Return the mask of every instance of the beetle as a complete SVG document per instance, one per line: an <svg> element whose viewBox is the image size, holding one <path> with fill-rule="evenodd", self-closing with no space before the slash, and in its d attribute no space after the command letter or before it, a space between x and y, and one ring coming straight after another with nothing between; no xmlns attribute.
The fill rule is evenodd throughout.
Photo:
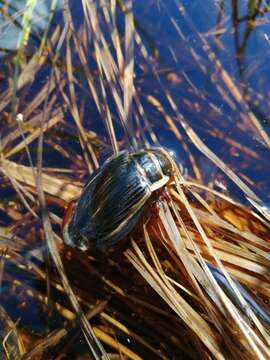
<svg viewBox="0 0 270 360"><path fill-rule="evenodd" d="M92 247L103 249L120 241L134 229L147 205L157 190L168 184L175 174L176 169L174 160L165 149L150 149L131 153L124 151L110 158L96 171L90 177L78 201L70 203L65 212L62 225L63 236L65 243L85 251ZM269 324L270 316L266 310L256 302L253 298L237 281L233 279L239 291L256 315ZM237 306L243 310L241 305L233 290L224 275L215 267L209 264L207 265L216 280Z"/></svg>
<svg viewBox="0 0 270 360"><path fill-rule="evenodd" d="M66 210L63 220L62 227L64 242L69 245L80 249L84 251L90 248L96 248L103 249L117 243L125 237L134 229L147 205L151 202L152 194L167 184L173 176L174 162L170 155L165 149L157 148L153 148L130 153L127 151L123 151L107 160L101 167L92 174L86 184L78 201L70 204Z"/></svg>

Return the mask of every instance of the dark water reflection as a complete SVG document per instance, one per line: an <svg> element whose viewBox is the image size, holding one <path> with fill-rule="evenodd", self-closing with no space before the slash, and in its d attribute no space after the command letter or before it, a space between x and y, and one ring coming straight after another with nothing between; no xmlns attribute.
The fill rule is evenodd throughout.
<svg viewBox="0 0 270 360"><path fill-rule="evenodd" d="M268 163L268 150L260 136L247 122L247 110L251 110L269 136L269 115L268 86L269 82L268 59L270 49L268 5L261 1L255 6L255 1L209 1L205 2L173 1L169 2L151 1L143 3L134 1L133 8L137 30L150 55L150 59L143 58L138 46L135 47L135 84L150 123L154 128L162 144L173 149L182 161L189 167L187 156L176 138L172 137L163 117L149 104L148 97L153 96L159 100L165 112L175 118L155 73L159 74L162 85L171 93L180 111L208 146L237 171L244 167L244 174L257 184L261 196L267 196L269 189L266 182L267 177L264 170ZM85 126L106 137L106 130L102 123L85 83L83 70L74 51L73 66L79 65L75 74L81 82L76 88L77 99L83 99L85 108ZM237 101L221 78L219 71L212 57L213 54L236 86L243 99L241 104ZM40 86L50 73L50 67L41 70L31 87L20 100L26 103L40 90ZM261 160L249 158L241 151L226 143L226 136L230 137L235 143L242 144L258 153ZM84 21L81 6L71 6L78 30ZM1 48L10 38L10 45L5 48L14 47L14 40L16 33L11 26L10 32L3 32ZM52 22L51 34L54 28L62 19L61 8L63 3L59 2L56 15ZM117 21L120 33L124 32L123 13L117 8ZM42 28L46 28L45 21L37 26L38 20L33 22L33 33L42 35ZM95 71L96 66L91 47L88 56L89 68ZM43 15L50 10L46 2L42 2L41 10L35 10ZM114 104L109 95L108 99L116 125L117 124L117 112L113 110ZM116 126L119 140L123 134L121 127ZM11 2L19 10L18 2ZM194 149L196 158L201 157ZM215 134L220 131L219 137Z"/></svg>
<svg viewBox="0 0 270 360"><path fill-rule="evenodd" d="M250 108L269 136L269 111L268 90L269 74L266 62L269 55L269 20L268 7L258 6L253 9L254 2L207 2L204 6L188 2L178 3L183 11L174 11L173 7L166 7L167 21L160 32L156 31L156 35L163 34L159 37L161 57L168 59L166 44L172 44L171 48L177 55L173 65L172 57L165 63L174 68L180 79L184 73L196 88L195 92L186 80L171 90L182 112L196 130L205 141L226 163L231 165L234 169L242 171L256 183L262 185L258 189L263 197L270 193L267 185L267 174L265 170L269 171L268 150L260 137L246 126L242 113L246 114ZM235 101L230 92L225 86L215 65L209 58L213 53L223 68L231 78L242 96L243 102ZM260 154L265 165L261 167L258 162L246 157L242 152L226 144L226 136L230 137L236 143L244 145ZM182 41L176 33L172 34L170 21L175 21L186 38ZM208 135L212 127L225 133L218 139ZM167 37L164 29L169 28L168 34L169 42L160 40ZM196 59L192 56L191 52L196 52ZM218 110L215 114L212 110L213 106ZM197 108L192 106L194 102L198 104Z"/></svg>

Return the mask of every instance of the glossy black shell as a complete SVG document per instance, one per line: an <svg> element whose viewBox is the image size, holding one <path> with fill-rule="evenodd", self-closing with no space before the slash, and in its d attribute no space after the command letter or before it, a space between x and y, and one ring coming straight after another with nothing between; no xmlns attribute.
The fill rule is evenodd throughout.
<svg viewBox="0 0 270 360"><path fill-rule="evenodd" d="M167 183L172 173L172 167L170 159L166 154L157 149L129 153L125 151L116 156L109 159L90 177L76 206L70 221L66 224L67 228L64 231L64 239L67 244L85 250L91 247L103 248L116 243L125 237L136 225L149 199L154 191Z"/></svg>

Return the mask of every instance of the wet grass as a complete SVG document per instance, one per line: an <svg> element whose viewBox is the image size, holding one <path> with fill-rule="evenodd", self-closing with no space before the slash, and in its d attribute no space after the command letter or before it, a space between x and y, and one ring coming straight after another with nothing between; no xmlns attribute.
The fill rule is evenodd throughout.
<svg viewBox="0 0 270 360"><path fill-rule="evenodd" d="M139 8L137 2L91 2L82 0L76 8L68 1L56 12L57 2L49 3L46 25L38 33L33 24L36 2L27 2L25 9L13 9L1 1L1 11L11 26L15 21L21 28L16 50L2 60L0 106L1 113L0 258L1 307L0 356L9 359L54 359L67 358L194 359L203 358L231 359L269 358L269 326L247 302L232 279L237 279L265 311L269 311L269 276L270 218L266 200L269 193L269 129L267 123L257 116L253 104L265 114L269 108L259 50L257 59L250 59L249 37L266 34L265 27L269 27L268 2L250 2L245 6L236 1L217 4L208 3L209 22L197 20L196 14L207 10L175 1L170 7L161 1L154 1ZM95 250L84 253L63 245L61 223L65 205L78 197L87 178L105 159L123 149L132 151L150 146L164 146L174 151L177 168L165 195L157 198L158 208L150 207L145 213L138 228L122 243L104 254ZM220 270L233 290L232 297L215 278L206 264L213 264ZM228 41L234 41L237 49L227 48ZM257 83L251 87L256 75L249 69L257 69ZM39 39L38 45L32 43L32 38Z"/></svg>

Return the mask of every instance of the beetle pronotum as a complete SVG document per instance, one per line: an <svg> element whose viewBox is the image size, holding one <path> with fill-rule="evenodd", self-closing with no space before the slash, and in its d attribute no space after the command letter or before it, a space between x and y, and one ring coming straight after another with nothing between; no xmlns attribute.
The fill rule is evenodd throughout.
<svg viewBox="0 0 270 360"><path fill-rule="evenodd" d="M146 206L149 202L153 193L167 184L173 175L175 165L174 161L166 150L157 148L130 153L126 151L122 151L117 155L110 158L90 177L77 203L72 203L67 209L63 221L63 235L65 243L83 250L93 247L102 248L115 244L131 232L138 222Z"/></svg>

